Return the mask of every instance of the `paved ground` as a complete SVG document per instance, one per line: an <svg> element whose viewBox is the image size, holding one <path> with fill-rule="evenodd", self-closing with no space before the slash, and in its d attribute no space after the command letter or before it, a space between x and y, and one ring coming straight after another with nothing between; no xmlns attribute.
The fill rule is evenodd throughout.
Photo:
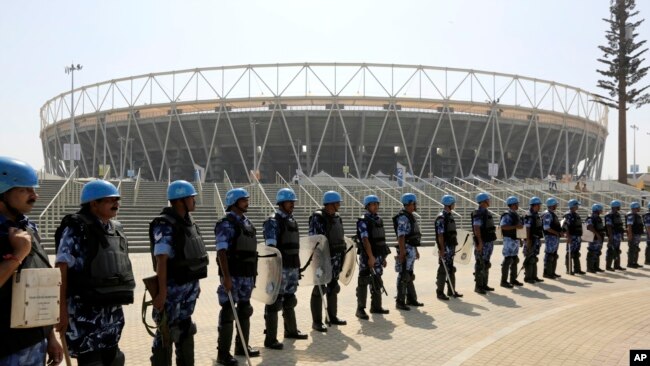
<svg viewBox="0 0 650 366"><path fill-rule="evenodd" d="M305 286L298 290L299 303L297 308L299 328L311 337L306 341L287 340L283 351L263 350L263 304L253 301L255 312L252 319L251 344L262 349L261 357L253 359L254 365L313 365L317 364L358 365L371 363L381 365L627 365L629 349L650 349L650 333L650 266L641 269L576 277L565 275L558 280L511 290L498 287L501 258L501 246L495 248L490 284L498 289L486 296L473 293L472 266L458 265L458 290L466 295L462 299L443 302L435 299L434 282L436 263L432 248L422 248L420 260L416 264L416 287L425 306L415 311L401 312L394 309L395 277L390 262L384 278L390 297L385 297L385 304L392 312L386 316L372 316L370 321L362 321L354 317L356 302L355 291L356 279L340 293L339 316L349 321L347 326L332 327L326 335L312 331L308 300L312 288ZM212 365L216 357L217 319L219 308L215 293L218 282L215 263L211 257L210 276L201 283L203 291L194 317L198 325L196 365ZM140 321L142 287L139 283L137 290L137 303L127 307L127 325L120 345L127 357L127 365L148 365L151 342ZM132 255L137 279L152 274L150 256L143 254ZM246 364L242 356L240 364Z"/></svg>

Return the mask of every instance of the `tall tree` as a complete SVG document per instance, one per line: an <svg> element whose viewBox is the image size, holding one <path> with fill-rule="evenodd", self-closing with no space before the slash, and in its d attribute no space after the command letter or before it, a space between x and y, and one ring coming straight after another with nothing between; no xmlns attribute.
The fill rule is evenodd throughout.
<svg viewBox="0 0 650 366"><path fill-rule="evenodd" d="M641 57L649 48L641 49L647 40L636 42L635 40L638 35L635 31L639 25L643 23L644 18L635 22L632 18L638 15L640 11L635 11L635 0L611 0L610 7L611 14L610 19L602 19L610 25L610 29L606 33L607 45L598 47L605 55L597 60L607 66L604 70L596 70L607 78L598 81L598 87L606 90L611 98L602 96L599 102L613 108L618 109L618 182L627 183L627 164L626 123L626 113L630 105L634 105L638 108L650 101L650 94L644 92L650 85L635 87L646 75L649 68L640 66L646 60Z"/></svg>

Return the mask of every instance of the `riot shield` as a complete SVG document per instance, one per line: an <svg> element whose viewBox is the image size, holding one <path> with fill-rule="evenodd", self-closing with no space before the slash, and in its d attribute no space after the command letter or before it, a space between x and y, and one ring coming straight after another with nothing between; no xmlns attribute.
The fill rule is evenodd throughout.
<svg viewBox="0 0 650 366"><path fill-rule="evenodd" d="M581 239L582 237L582 241L587 242L593 242L595 238L595 236L593 232L587 229L587 225L586 223L582 223L582 231L583 233Z"/></svg>
<svg viewBox="0 0 650 366"><path fill-rule="evenodd" d="M461 264L466 265L471 263L472 254L473 252L473 236L471 232L463 229L458 229L457 232L458 248L455 262Z"/></svg>
<svg viewBox="0 0 650 366"><path fill-rule="evenodd" d="M301 281L301 285L324 285L330 282L332 278L332 268L328 242L326 237L322 235L316 235L314 236L302 237L300 240L300 246L299 255L302 267L300 270L302 276Z"/></svg>
<svg viewBox="0 0 650 366"><path fill-rule="evenodd" d="M526 228L524 227L520 229L516 229L516 235L517 239L527 239ZM500 226L496 226L496 234L497 240L503 240L503 234L501 229Z"/></svg>
<svg viewBox="0 0 650 366"><path fill-rule="evenodd" d="M340 283L347 286L350 282L355 273L356 263L356 244L350 237L345 237L346 247L346 252L344 253L341 274L340 272L339 279Z"/></svg>
<svg viewBox="0 0 650 366"><path fill-rule="evenodd" d="M258 254L257 269L257 275L255 281L255 285L251 297L265 304L270 305L276 301L280 288L282 276L282 257L280 252L277 248L265 245L264 243L260 243L257 247Z"/></svg>

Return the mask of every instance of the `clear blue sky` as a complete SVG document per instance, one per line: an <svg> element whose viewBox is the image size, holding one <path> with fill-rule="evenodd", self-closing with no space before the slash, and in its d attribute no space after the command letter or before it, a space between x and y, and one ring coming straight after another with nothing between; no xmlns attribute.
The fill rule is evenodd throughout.
<svg viewBox="0 0 650 366"><path fill-rule="evenodd" d="M385 1L381 0L261 1L42 1L4 1L0 7L0 111L0 155L18 156L39 168L43 165L40 131L39 109L47 99L69 89L70 79L63 67L73 61L85 66L76 76L77 86L125 76L178 69L236 64L314 61L403 63L468 68L517 74L557 81L598 93L596 68L600 67L596 60L602 54L596 47L603 43L607 24L600 19L608 16L609 0L469 0ZM650 156L643 147L650 146L649 107L629 110L628 121L642 126L637 135L637 161L643 170L650 165ZM617 112L612 110L603 178L616 176ZM650 2L639 0L637 6L641 16L650 17ZM646 22L638 31L642 40L650 38L650 23ZM632 163L631 128L629 134L629 163Z"/></svg>

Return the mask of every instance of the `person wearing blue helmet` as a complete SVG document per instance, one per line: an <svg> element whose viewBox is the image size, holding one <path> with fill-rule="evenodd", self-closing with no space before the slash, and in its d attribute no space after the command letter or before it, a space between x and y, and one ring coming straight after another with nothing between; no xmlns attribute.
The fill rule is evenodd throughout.
<svg viewBox="0 0 650 366"><path fill-rule="evenodd" d="M363 203L366 211L357 219L357 237L359 241L359 268L358 285L356 290L357 300L357 310L355 315L359 318L367 321L369 317L365 311L368 288L370 287L371 300L370 307L370 313L377 314L388 314L389 310L382 308L382 297L381 290L383 287L383 283L382 279L383 271L387 264L386 258L390 251L386 243L386 235L383 220L378 213L380 205L379 197L375 195L369 195L364 198Z"/></svg>
<svg viewBox="0 0 650 366"><path fill-rule="evenodd" d="M496 228L493 215L488 209L490 205L490 195L486 192L481 192L476 197L476 201L479 205L477 210L473 211L471 215L472 225L473 229L476 261L474 270L475 280L475 292L481 294L485 294L489 291L494 291L494 289L488 285L489 275L489 270L491 267L490 259L493 251L494 243L496 239Z"/></svg>
<svg viewBox="0 0 650 366"><path fill-rule="evenodd" d="M518 253L521 242L517 235L517 229L523 229L524 219L518 214L519 202L518 197L510 196L506 200L509 209L500 216L500 226L503 236L503 247L502 251L504 258L502 265L500 286L506 288L512 288L515 286L523 286L523 284L517 280L517 266L519 262Z"/></svg>
<svg viewBox="0 0 650 366"><path fill-rule="evenodd" d="M256 230L253 224L245 214L248 210L249 202L249 194L244 188L235 188L228 191L226 195L226 213L215 225L215 237L220 279L220 284L217 291L218 299L221 309L219 314L217 348L217 363L223 365L237 365L237 360L230 354L233 332L233 323L236 311L243 334L237 334L235 345L235 355L244 356L247 350L249 357L257 357L261 354L258 349L253 348L249 345L250 319L253 313L253 308L250 302L252 291L254 287L257 265L257 245ZM236 305L233 309L230 303L229 294Z"/></svg>
<svg viewBox="0 0 650 366"><path fill-rule="evenodd" d="M393 218L393 225L397 238L397 260L395 264L395 269L398 274L397 279L397 286L396 309L401 310L409 311L411 306L418 307L424 305L417 298L417 293L414 286L414 261L420 258L418 248L420 245L422 235L419 224L414 214L417 209L417 198L415 194L411 193L406 193L401 196L401 201L403 207Z"/></svg>
<svg viewBox="0 0 650 366"><path fill-rule="evenodd" d="M552 196L545 201L547 209L542 216L542 219L545 241L544 272L542 277L550 279L556 279L562 277L556 273L557 265L557 261L559 257L558 252L560 238L563 234L560 221L556 213L558 205L558 200Z"/></svg>
<svg viewBox="0 0 650 366"><path fill-rule="evenodd" d="M603 206L597 203L592 205L592 213L586 220L587 230L591 231L594 235L594 239L588 243L586 265L587 263L587 272L591 273L604 272L599 266L603 243L606 232L605 222L601 216L603 210Z"/></svg>
<svg viewBox="0 0 650 366"><path fill-rule="evenodd" d="M70 354L77 359L79 365L125 365L125 358L118 345L125 322L124 312L122 306L133 303L135 283L131 262L128 255L128 242L121 223L114 219L119 209L120 193L112 183L104 180L95 180L85 184L81 192L81 209L76 213L65 216L55 234L56 266L60 268L62 276L60 311L60 322L57 326L57 330L64 332Z"/></svg>
<svg viewBox="0 0 650 366"><path fill-rule="evenodd" d="M542 219L539 212L542 203L540 197L532 197L529 202L529 208L524 218L524 225L526 229L526 243L523 249L524 259L524 270L525 274L524 281L528 283L543 282L541 278L538 277L538 258L541 247L541 240L543 236L543 226Z"/></svg>
<svg viewBox="0 0 650 366"><path fill-rule="evenodd" d="M297 197L294 191L289 188L281 188L276 195L277 208L274 214L263 223L265 242L267 246L276 247L282 254L282 275L278 297L274 303L265 306L265 339L264 344L266 348L279 350L283 348L283 344L277 339L278 321L278 314L281 309L284 320L284 339L308 339L308 335L301 333L297 328L295 309L297 302L296 293L300 276L300 268L301 264L299 255L300 237L298 225L293 215L295 204Z"/></svg>
<svg viewBox="0 0 650 366"><path fill-rule="evenodd" d="M166 366L172 363L172 340L176 349L176 365L194 365L194 335L197 331L196 324L191 320L200 291L199 280L207 277L208 255L200 231L191 214L196 208L195 197L197 193L193 185L185 180L177 180L168 185L167 196L170 206L163 208L160 214L149 225L150 248L160 290L158 294L153 300L153 318L160 328L164 315L167 321L166 325L171 332L178 335L164 345L160 329L156 331L152 347L151 362L153 366Z"/></svg>
<svg viewBox="0 0 650 366"><path fill-rule="evenodd" d="M650 202L647 206L648 212L646 212L643 216L643 220L645 228L647 233L650 233ZM650 265L650 235L646 235L646 240L645 259L644 264L646 265Z"/></svg>
<svg viewBox="0 0 650 366"><path fill-rule="evenodd" d="M567 250L565 258L565 262L567 273L571 275L577 274L582 275L587 274L581 270L580 254L581 240L582 232L583 234L582 220L577 211L580 204L577 199L569 199L568 204L569 210L564 215L564 223L563 230L567 236Z"/></svg>
<svg viewBox="0 0 650 366"><path fill-rule="evenodd" d="M454 196L450 195L444 195L441 200L444 207L440 214L435 218L436 240L439 254L438 265L438 269L436 279L436 295L438 299L446 301L452 296L459 298L464 296L456 290L456 268L454 265L454 257L457 244L458 246L456 223L452 211L454 210L456 200ZM443 291L447 283L447 294Z"/></svg>
<svg viewBox="0 0 650 366"><path fill-rule="evenodd" d="M338 283L338 278L343 266L343 262L346 246L344 235L343 222L338 212L341 200L341 196L338 192L332 191L328 191L324 193L322 201L323 208L313 212L309 219L309 235L323 235L328 239L332 268L332 280L324 287L324 295L326 298L329 323L335 325L347 325L345 320L338 318L338 294L340 291L340 287ZM322 315L323 300L318 286L314 286L310 300L310 304L312 316L312 329L321 332L327 332L327 327L323 324Z"/></svg>
<svg viewBox="0 0 650 366"><path fill-rule="evenodd" d="M638 256L639 258L641 236L645 233L644 228L644 224L642 216L639 214L641 206L639 202L632 202L630 205L630 211L626 215L626 225L628 241L628 259L627 268L639 268L644 267L638 263Z"/></svg>
<svg viewBox="0 0 650 366"><path fill-rule="evenodd" d="M613 200L610 204L610 211L605 216L605 222L607 230L608 241L606 255L606 270L609 271L621 270L622 271L626 270L625 268L620 266L620 256L621 252L620 247L625 232L625 228L621 213L620 212L622 204L619 200Z"/></svg>
<svg viewBox="0 0 650 366"><path fill-rule="evenodd" d="M63 357L63 351L51 327L40 327L16 329L10 327L10 316L12 301L13 274L23 269L32 268L52 268L47 255L41 244L36 224L26 216L32 209L39 196L35 191L38 186L38 178L33 168L26 163L10 157L0 157L0 308L0 361L0 365L44 365L47 357L54 364L58 365Z"/></svg>

